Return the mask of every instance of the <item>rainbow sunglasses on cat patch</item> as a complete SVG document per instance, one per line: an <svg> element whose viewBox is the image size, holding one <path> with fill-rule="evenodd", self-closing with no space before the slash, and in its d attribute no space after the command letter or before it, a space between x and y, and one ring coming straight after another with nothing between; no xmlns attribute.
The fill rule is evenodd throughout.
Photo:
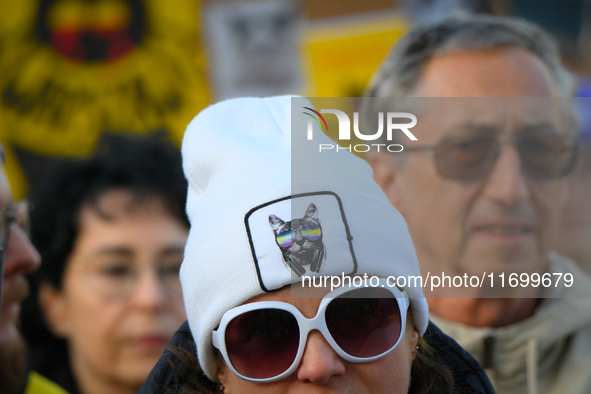
<svg viewBox="0 0 591 394"><path fill-rule="evenodd" d="M322 232L319 226L312 225L303 227L299 230L293 230L283 232L277 235L276 239L279 246L283 248L287 248L292 245L296 237L298 231L299 231L303 238L309 241L314 242L320 239Z"/></svg>

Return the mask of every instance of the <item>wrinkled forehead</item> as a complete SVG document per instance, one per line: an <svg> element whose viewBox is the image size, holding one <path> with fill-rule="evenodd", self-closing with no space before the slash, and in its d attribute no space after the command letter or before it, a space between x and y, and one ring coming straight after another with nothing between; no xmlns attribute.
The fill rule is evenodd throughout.
<svg viewBox="0 0 591 394"><path fill-rule="evenodd" d="M425 98L417 99L413 106L417 117L416 136L424 143L434 142L446 137L484 131L510 135L522 132L532 132L566 134L573 133L575 128L573 121L571 104L568 99L560 98Z"/></svg>

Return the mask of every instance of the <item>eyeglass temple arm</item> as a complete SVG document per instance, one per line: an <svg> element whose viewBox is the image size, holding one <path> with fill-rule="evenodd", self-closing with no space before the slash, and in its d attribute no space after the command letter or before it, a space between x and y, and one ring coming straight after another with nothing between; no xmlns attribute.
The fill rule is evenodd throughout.
<svg viewBox="0 0 591 394"><path fill-rule="evenodd" d="M431 145L429 146L424 146L408 147L404 147L403 151L401 152L408 151L417 151L434 150L436 147L436 145Z"/></svg>
<svg viewBox="0 0 591 394"><path fill-rule="evenodd" d="M217 349L219 349L218 334L217 329L212 331L212 345Z"/></svg>

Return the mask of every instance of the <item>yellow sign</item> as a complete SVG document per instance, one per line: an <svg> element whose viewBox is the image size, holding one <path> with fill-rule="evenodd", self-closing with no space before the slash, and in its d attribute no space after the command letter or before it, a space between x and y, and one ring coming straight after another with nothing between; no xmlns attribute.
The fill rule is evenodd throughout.
<svg viewBox="0 0 591 394"><path fill-rule="evenodd" d="M408 31L409 25L397 14L376 15L372 14L368 16L351 16L316 22L313 23L304 38L304 58L310 83L306 96L325 97L360 97L372 76L386 57L393 44Z"/></svg>
<svg viewBox="0 0 591 394"><path fill-rule="evenodd" d="M75 157L85 156L92 152L102 133L144 133L166 130L174 141L180 141L187 124L210 101L204 69L205 55L199 40L199 0L99 0L91 2L83 0L0 0L0 106L0 140L8 151L7 168L16 196L23 196L26 188L14 158L12 147L41 155Z"/></svg>
<svg viewBox="0 0 591 394"><path fill-rule="evenodd" d="M350 97L361 97L372 76L376 72L394 44L408 31L409 25L398 14L386 14L383 16L374 14L342 17L312 23L304 39L303 50L309 84L307 96L311 98L312 104L317 108L337 108L353 117L353 112L358 111L359 100L344 99ZM337 126L335 116L327 116L329 128L328 134L333 140L337 140ZM354 137L352 143L363 142ZM360 157L363 153L353 152Z"/></svg>

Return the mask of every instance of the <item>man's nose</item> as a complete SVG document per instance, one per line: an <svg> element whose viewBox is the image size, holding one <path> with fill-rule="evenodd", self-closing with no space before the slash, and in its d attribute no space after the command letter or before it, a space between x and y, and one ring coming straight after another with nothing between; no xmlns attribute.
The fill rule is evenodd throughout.
<svg viewBox="0 0 591 394"><path fill-rule="evenodd" d="M487 181L485 189L485 194L491 199L504 206L514 206L529 198L530 193L527 181L523 173L522 164L519 154L515 146L507 144L501 146L499 156Z"/></svg>
<svg viewBox="0 0 591 394"><path fill-rule="evenodd" d="M319 331L312 331L309 335L301 362L297 370L297 377L300 381L318 384L325 384L334 376L339 376L345 374L345 362L332 348Z"/></svg>
<svg viewBox="0 0 591 394"><path fill-rule="evenodd" d="M33 272L40 267L41 258L38 252L32 244L22 228L13 222L10 227L10 232L5 254L5 280L19 275L26 275Z"/></svg>

